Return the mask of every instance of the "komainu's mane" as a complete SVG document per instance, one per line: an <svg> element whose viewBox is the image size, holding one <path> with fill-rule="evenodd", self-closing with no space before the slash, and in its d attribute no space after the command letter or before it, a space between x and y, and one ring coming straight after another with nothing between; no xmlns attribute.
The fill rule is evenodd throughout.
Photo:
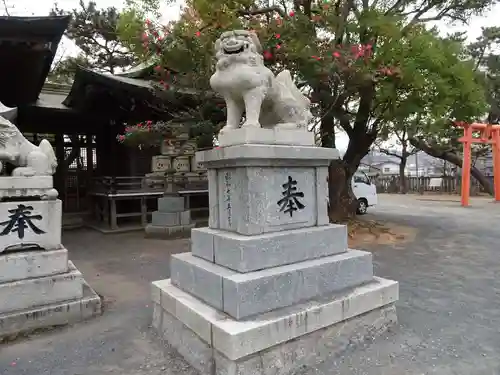
<svg viewBox="0 0 500 375"><path fill-rule="evenodd" d="M15 136L15 135L19 134L19 131L15 125L14 125L8 120L0 116L0 145L5 147L8 141L8 140Z"/></svg>

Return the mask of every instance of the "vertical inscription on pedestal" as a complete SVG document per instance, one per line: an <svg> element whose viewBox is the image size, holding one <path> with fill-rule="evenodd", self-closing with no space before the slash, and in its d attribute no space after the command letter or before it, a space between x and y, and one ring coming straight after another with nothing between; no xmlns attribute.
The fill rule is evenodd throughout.
<svg viewBox="0 0 500 375"><path fill-rule="evenodd" d="M298 190L297 186L297 181L290 176L289 175L286 183L282 184L283 189L282 194L283 198L280 199L277 203L279 207L279 211L288 214L292 217L295 211L304 209L305 205L297 198L304 198L304 193Z"/></svg>
<svg viewBox="0 0 500 375"><path fill-rule="evenodd" d="M31 206L26 206L20 203L17 208L11 209L7 211L10 213L9 220L0 222L0 226L4 227L2 231L0 232L0 236L4 236L17 232L18 239L23 239L25 236L25 229L30 228L36 235L44 234L45 232L36 226L33 220L41 220L43 219L42 215L32 215L33 207Z"/></svg>
<svg viewBox="0 0 500 375"><path fill-rule="evenodd" d="M224 205L226 210L228 226L231 227L232 225L232 212L231 191L231 174L229 171L225 171L224 174Z"/></svg>

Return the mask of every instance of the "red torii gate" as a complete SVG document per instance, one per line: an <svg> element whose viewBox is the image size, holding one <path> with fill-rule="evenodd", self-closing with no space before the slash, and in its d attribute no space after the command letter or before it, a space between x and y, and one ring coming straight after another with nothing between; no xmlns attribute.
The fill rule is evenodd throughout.
<svg viewBox="0 0 500 375"><path fill-rule="evenodd" d="M491 144L492 148L494 173L494 198L496 202L500 201L500 125L477 123L470 124L462 122L455 122L454 125L463 129L464 135L459 140L463 145L462 183L461 190L461 202L462 206L469 206L470 188L471 158L471 145L475 143ZM474 137L474 132L479 132L479 137Z"/></svg>

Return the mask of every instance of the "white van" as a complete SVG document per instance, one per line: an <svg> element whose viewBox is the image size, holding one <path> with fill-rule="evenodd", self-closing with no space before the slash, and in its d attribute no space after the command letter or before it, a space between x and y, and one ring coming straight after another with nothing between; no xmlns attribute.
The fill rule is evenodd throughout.
<svg viewBox="0 0 500 375"><path fill-rule="evenodd" d="M368 177L365 173L361 171L356 171L352 179L352 189L354 194L358 201L358 206L357 213L361 215L366 214L368 206L375 206L378 202L378 199L375 185L371 183L370 179Z"/></svg>

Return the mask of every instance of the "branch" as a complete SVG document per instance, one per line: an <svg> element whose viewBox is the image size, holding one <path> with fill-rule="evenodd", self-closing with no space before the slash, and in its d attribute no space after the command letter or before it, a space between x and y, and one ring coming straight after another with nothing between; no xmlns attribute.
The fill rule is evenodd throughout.
<svg viewBox="0 0 500 375"><path fill-rule="evenodd" d="M271 7L266 7L253 10L240 10L236 13L240 16L258 15L271 13L274 12L278 13L282 18L286 17L286 16L283 10L278 6L269 6Z"/></svg>
<svg viewBox="0 0 500 375"><path fill-rule="evenodd" d="M7 16L11 16L10 15L7 4L6 0L2 0L5 12Z"/></svg>
<svg viewBox="0 0 500 375"><path fill-rule="evenodd" d="M411 145L417 149L424 151L427 154L436 158L450 162L458 167L462 168L462 159L456 153L445 150L442 150L432 146L425 141L421 139L415 138L410 138L409 141ZM481 171L474 166L471 166L471 174L483 187L489 194L493 193L491 182L487 179Z"/></svg>
<svg viewBox="0 0 500 375"><path fill-rule="evenodd" d="M397 157L397 158L401 159L403 158L402 155L400 155L391 151L387 149L384 149L379 147L379 151L384 154L390 156Z"/></svg>

